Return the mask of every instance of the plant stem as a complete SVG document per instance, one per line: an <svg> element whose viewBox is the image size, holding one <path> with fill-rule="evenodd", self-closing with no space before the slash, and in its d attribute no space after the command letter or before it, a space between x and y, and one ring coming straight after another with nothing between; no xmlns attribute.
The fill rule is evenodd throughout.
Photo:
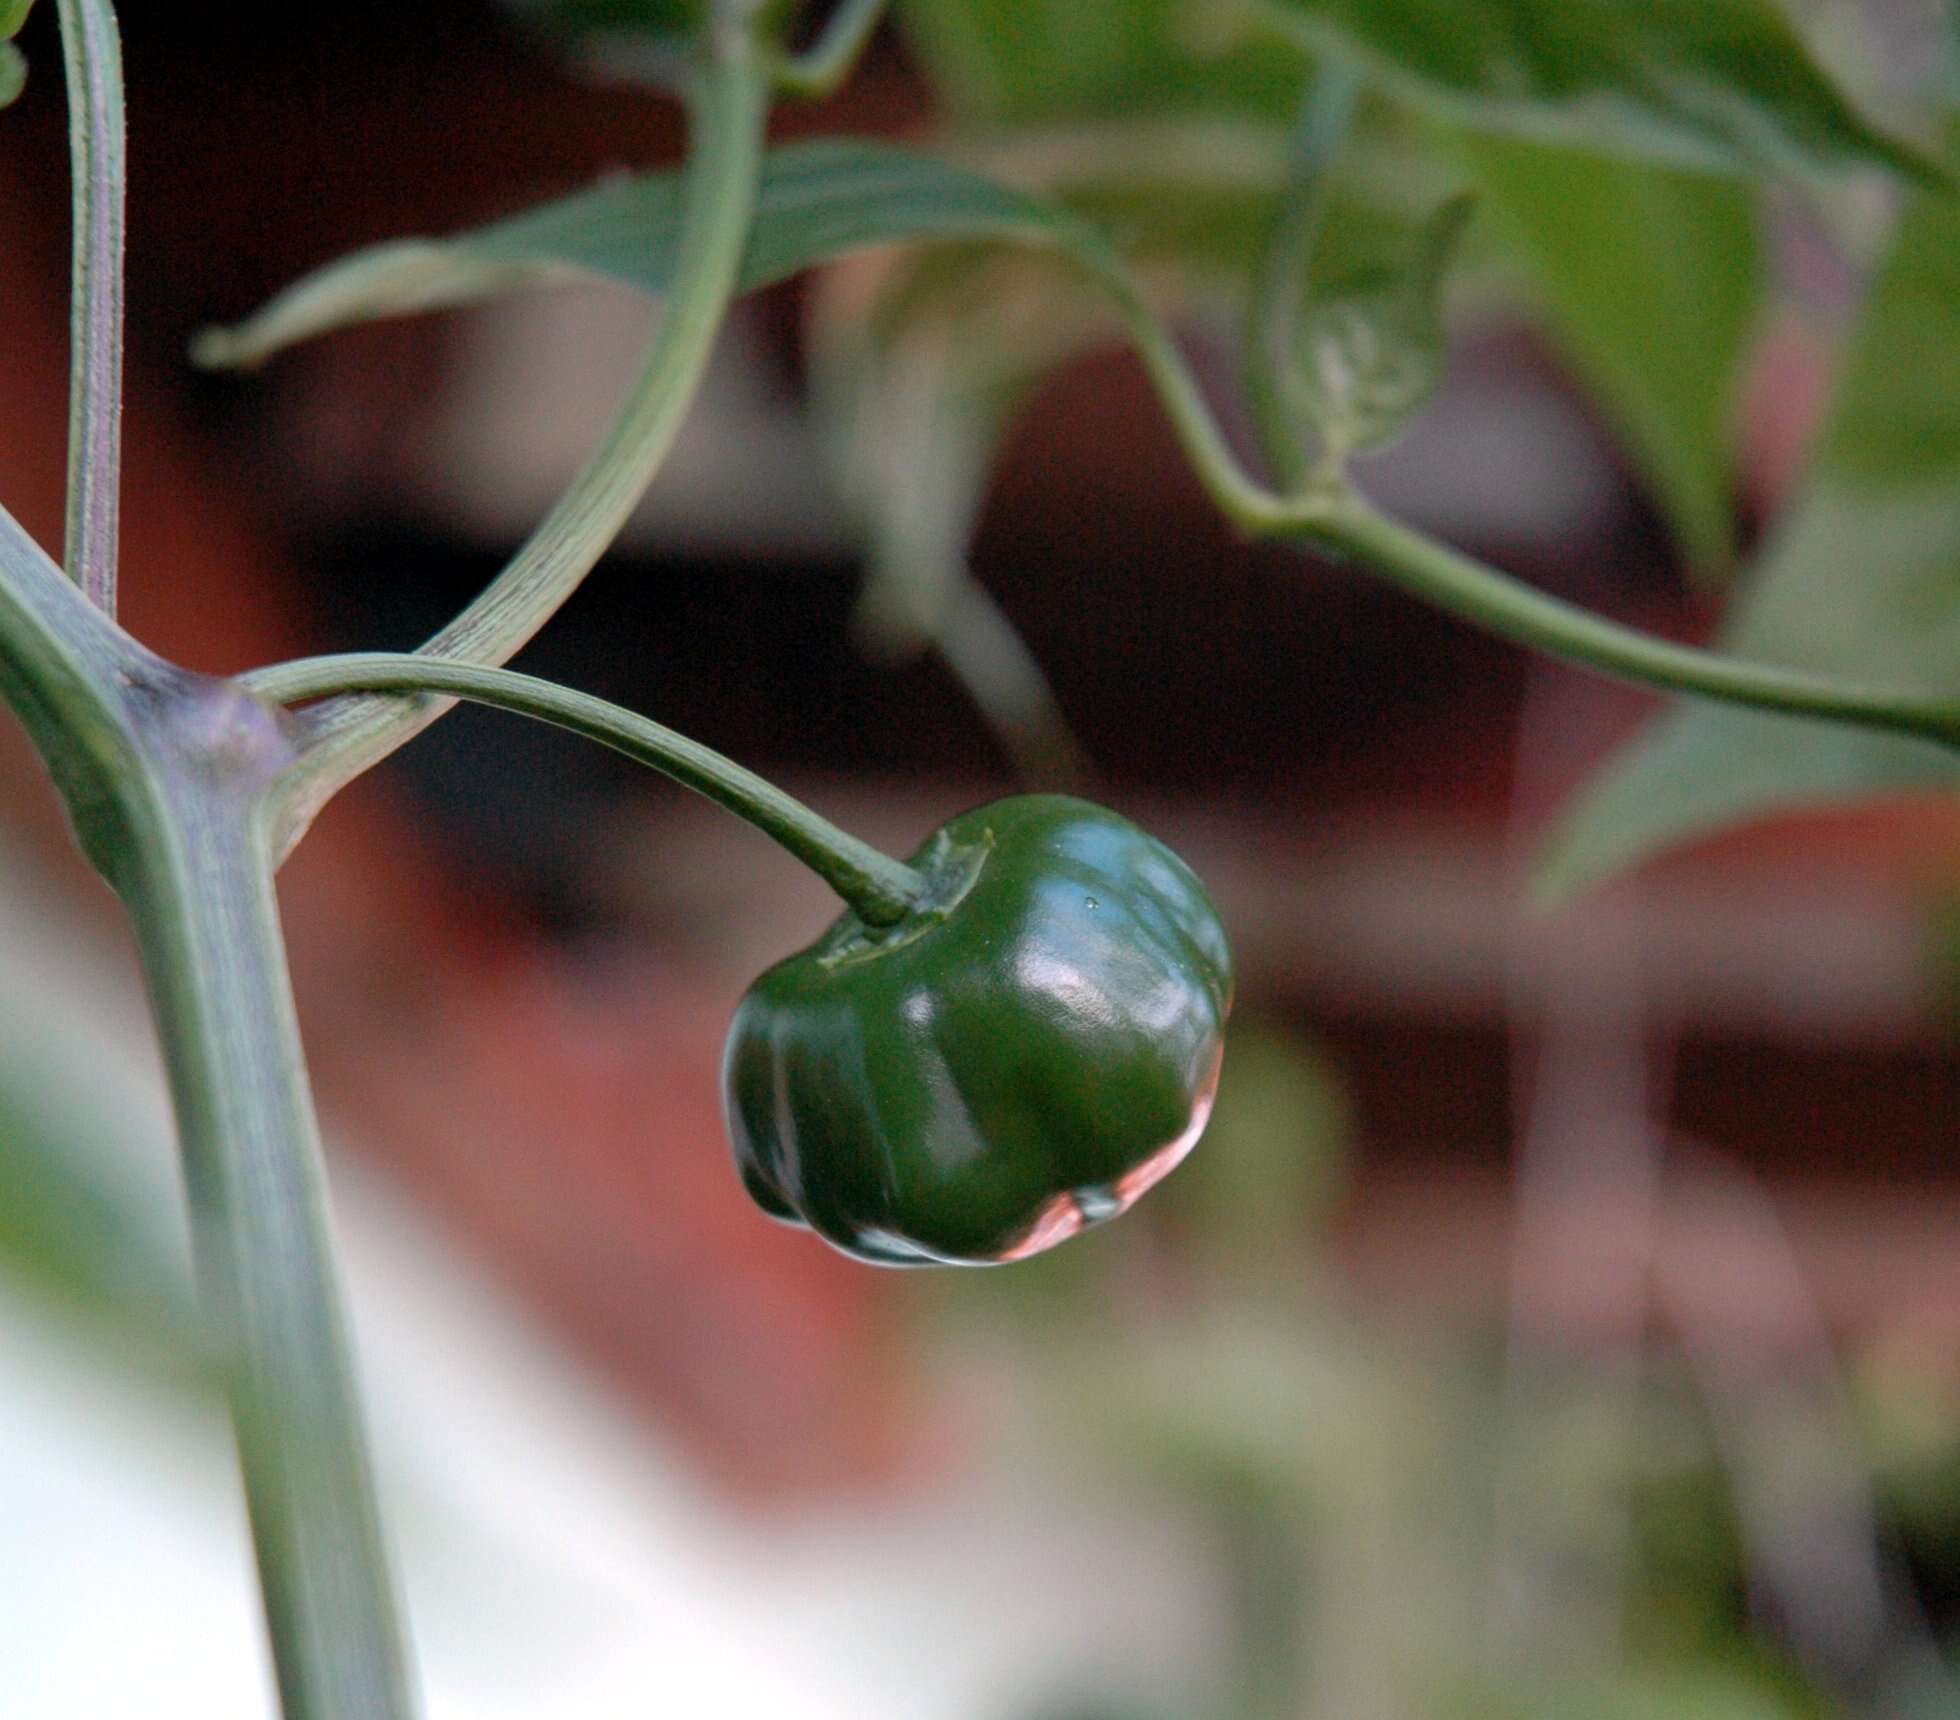
<svg viewBox="0 0 1960 1720"><path fill-rule="evenodd" d="M411 1712L332 1266L317 1136L295 1024L263 819L255 810L294 750L279 721L248 695L166 665L93 607L5 511L0 509L0 694L21 718L59 785L81 846L126 901L144 960L178 1119L202 1290L231 1397L282 1698L288 1720L405 1720Z"/></svg>
<svg viewBox="0 0 1960 1720"><path fill-rule="evenodd" d="M682 188L682 229L672 286L646 361L609 433L555 507L487 589L417 653L433 659L483 664L505 663L556 612L611 544L662 463L696 394L734 291L752 220L762 158L768 83L746 34L725 31L692 99L693 132ZM446 700L366 695L335 699L306 714L304 759L280 786L275 825L276 848L283 854L334 792L442 714Z"/></svg>
<svg viewBox="0 0 1960 1720"><path fill-rule="evenodd" d="M923 900L927 883L914 869L839 829L763 778L693 740L607 701L513 671L441 662L408 654L364 654L310 659L253 671L237 683L257 697L278 705L355 690L434 692L530 716L599 742L682 783L746 820L819 875L869 925L893 924Z"/></svg>
<svg viewBox="0 0 1960 1720"><path fill-rule="evenodd" d="M1277 494L1250 476L1232 449L1176 343L1125 270L1095 261L1095 272L1109 289L1188 460L1215 506L1251 536L1299 538L1367 567L1413 594L1511 640L1596 672L1650 687L1756 708L1899 732L1960 749L1960 703L1955 698L1853 683L1668 642L1560 600L1378 513L1341 481L1316 481L1291 494Z"/></svg>
<svg viewBox="0 0 1960 1720"><path fill-rule="evenodd" d="M849 75L872 36L891 0L839 0L818 38L804 52L778 65L773 82L780 93L803 99L820 99L834 92Z"/></svg>
<svg viewBox="0 0 1960 1720"><path fill-rule="evenodd" d="M1356 498L1321 513L1309 533L1316 544L1359 561L1412 593L1518 643L1615 678L1770 711L1843 721L1920 736L1960 749L1960 700L1865 686L1665 641L1534 589L1380 514Z"/></svg>
<svg viewBox="0 0 1960 1720"><path fill-rule="evenodd" d="M56 0L63 45L69 113L73 221L68 478L64 556L69 574L98 608L112 617L116 611L122 394L125 125L120 42L111 0Z"/></svg>
<svg viewBox="0 0 1960 1720"><path fill-rule="evenodd" d="M125 837L110 875L128 905L144 962L180 1131L202 1300L227 1381L283 1712L287 1720L406 1720L414 1713L333 1259L319 1140L301 1049L259 796L292 752L278 719L238 690L167 668L135 689L150 771L124 788Z"/></svg>

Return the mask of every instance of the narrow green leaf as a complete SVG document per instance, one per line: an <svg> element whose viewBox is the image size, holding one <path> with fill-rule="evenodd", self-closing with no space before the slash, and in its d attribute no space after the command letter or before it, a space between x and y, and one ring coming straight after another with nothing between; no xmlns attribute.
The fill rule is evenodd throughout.
<svg viewBox="0 0 1960 1720"><path fill-rule="evenodd" d="M1310 293L1295 336L1293 374L1284 380L1296 415L1316 429L1325 445L1340 455L1383 449L1403 433L1435 391L1446 365L1447 343L1442 309L1446 272L1475 205L1471 196L1451 198L1412 234L1397 263Z"/></svg>
<svg viewBox="0 0 1960 1720"><path fill-rule="evenodd" d="M1675 530L1689 564L1701 572L1726 573L1734 558L1734 409L1740 366L1757 323L1764 290L1764 260L1751 188L1731 180L1487 136L1468 140L1465 149L1494 233L1522 266L1554 340L1601 405Z"/></svg>
<svg viewBox="0 0 1960 1720"><path fill-rule="evenodd" d="M447 241L396 241L356 253L294 284L241 326L202 333L192 349L197 362L215 366L253 364L296 342L345 326L474 302L557 278L598 274L658 295L669 285L678 234L677 180L666 173L607 184ZM854 142L820 142L774 151L765 170L757 216L740 281L744 291L765 287L849 251L906 241L1000 239L1059 248L1094 270L1112 266L1112 252L1096 229L1058 209L963 169L894 148Z"/></svg>
<svg viewBox="0 0 1960 1720"><path fill-rule="evenodd" d="M1548 141L1589 145L1699 168L1820 172L1875 166L1925 181L1944 181L1945 173L1924 154L1865 120L1813 57L1773 0L1268 0L1312 48L1354 58L1405 96L1466 125Z"/></svg>
<svg viewBox="0 0 1960 1720"><path fill-rule="evenodd" d="M1955 307L1960 304L1960 201L1928 194L1911 206L1868 304L1806 494L1781 532L1723 639L1734 653L1904 688L1951 694L1960 689L1960 340L1955 339ZM1884 792L1960 785L1960 752L1913 739L1699 705L1674 708L1611 765L1569 814L1543 862L1542 880L1551 890L1578 888L1670 844L1708 834L1752 817Z"/></svg>

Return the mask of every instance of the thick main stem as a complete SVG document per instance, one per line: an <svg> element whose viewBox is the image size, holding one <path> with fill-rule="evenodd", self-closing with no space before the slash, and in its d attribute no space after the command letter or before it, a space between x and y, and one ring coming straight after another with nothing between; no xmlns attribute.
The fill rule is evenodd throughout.
<svg viewBox="0 0 1960 1720"><path fill-rule="evenodd" d="M251 795L226 778L281 743L269 714L229 689L188 707L200 755L190 768L167 770L130 814L126 859L117 878L138 935L180 1129L202 1299L226 1373L282 1707L287 1720L406 1720L414 1713L333 1259L317 1124L307 1083L272 879L274 863Z"/></svg>

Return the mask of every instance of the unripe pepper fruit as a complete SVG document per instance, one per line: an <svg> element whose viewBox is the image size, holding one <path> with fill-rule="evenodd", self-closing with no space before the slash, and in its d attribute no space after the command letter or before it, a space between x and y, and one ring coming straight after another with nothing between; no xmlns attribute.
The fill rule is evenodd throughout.
<svg viewBox="0 0 1960 1720"><path fill-rule="evenodd" d="M910 862L927 882L927 900L890 926L872 926L849 910L812 946L767 970L743 997L728 1035L723 1070L727 1124L745 1186L773 1217L808 1226L846 1253L881 1264L982 1264L1024 1258L1124 1210L1186 1155L1208 1119L1232 994L1231 957L1216 912L1199 881L1172 852L1116 813L1067 796L1023 796L981 807L942 826Z"/></svg>

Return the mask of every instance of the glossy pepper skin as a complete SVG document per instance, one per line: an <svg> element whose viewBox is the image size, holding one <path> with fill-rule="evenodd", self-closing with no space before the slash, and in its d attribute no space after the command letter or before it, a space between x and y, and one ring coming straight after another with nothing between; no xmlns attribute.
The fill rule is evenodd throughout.
<svg viewBox="0 0 1960 1720"><path fill-rule="evenodd" d="M888 928L870 927L848 910L814 945L767 970L741 1001L728 1037L723 1068L727 1123L745 1186L773 1217L808 1226L846 1253L881 1264L985 1264L1027 1257L1125 1209L1186 1155L1209 1117L1232 992L1231 958L1216 912L1196 877L1172 852L1117 814L1075 798L1029 795L993 803L950 821L911 860L930 883L933 902Z"/></svg>

